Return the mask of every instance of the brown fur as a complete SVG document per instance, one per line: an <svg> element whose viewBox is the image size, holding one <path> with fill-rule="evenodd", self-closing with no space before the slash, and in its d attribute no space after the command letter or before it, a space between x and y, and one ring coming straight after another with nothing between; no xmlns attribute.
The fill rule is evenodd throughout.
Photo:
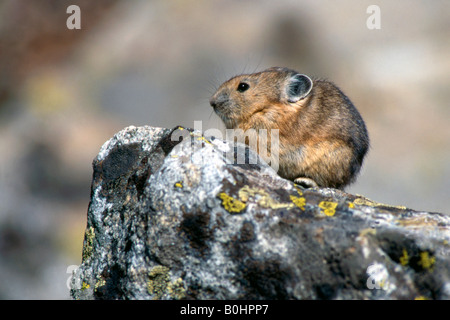
<svg viewBox="0 0 450 320"><path fill-rule="evenodd" d="M369 145L369 140L365 124L357 110L346 96L333 83L323 80L313 80L311 90L306 96L295 102L290 101L292 96L288 89L294 75L299 75L296 71L285 68L271 68L258 73L241 75L233 78L222 84L210 100L211 105L224 122L227 129L241 129L245 131L249 129L279 129L279 175L287 179L308 178L316 182L319 187L327 187L342 188L354 180L361 166ZM240 83L246 83L250 87L242 92L237 90Z"/></svg>

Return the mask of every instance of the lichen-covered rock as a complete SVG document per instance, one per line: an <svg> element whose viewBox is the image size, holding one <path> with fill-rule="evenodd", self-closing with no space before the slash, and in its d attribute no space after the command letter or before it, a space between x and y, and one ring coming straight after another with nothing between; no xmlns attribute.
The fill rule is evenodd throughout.
<svg viewBox="0 0 450 320"><path fill-rule="evenodd" d="M244 145L233 146L230 142L205 137L199 132L184 128L166 129L147 127L128 127L117 134L103 146L94 163L94 171L81 266L74 272L71 294L74 299L450 299L450 218L444 214L414 211L406 208L384 205L334 189L302 189L280 177ZM245 163L236 162L236 155L245 155Z"/></svg>

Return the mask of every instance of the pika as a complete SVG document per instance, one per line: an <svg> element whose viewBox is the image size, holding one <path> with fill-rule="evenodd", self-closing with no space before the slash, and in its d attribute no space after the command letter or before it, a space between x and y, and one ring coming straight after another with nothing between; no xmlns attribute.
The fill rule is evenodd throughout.
<svg viewBox="0 0 450 320"><path fill-rule="evenodd" d="M265 129L268 133L272 129L278 129L279 143L278 175L306 188L315 187L327 187L342 189L354 181L359 172L369 147L369 136L364 122L360 114L347 96L335 85L330 81L311 78L294 70L280 67L273 67L257 73L239 75L223 83L210 99L210 104L228 129L256 130Z"/></svg>

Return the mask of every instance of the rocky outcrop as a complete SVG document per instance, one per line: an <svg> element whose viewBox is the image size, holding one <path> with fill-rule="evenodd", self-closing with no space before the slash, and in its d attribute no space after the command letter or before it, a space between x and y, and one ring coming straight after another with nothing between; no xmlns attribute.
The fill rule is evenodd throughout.
<svg viewBox="0 0 450 320"><path fill-rule="evenodd" d="M73 275L71 295L75 299L450 299L450 219L446 214L416 211L382 204L334 189L303 189L280 177L244 145L236 145L219 139L207 138L200 133L186 128L165 129L149 127L128 127L117 134L103 146L93 165L94 169L87 225L83 247L82 263ZM235 155L245 155L245 163L240 164Z"/></svg>

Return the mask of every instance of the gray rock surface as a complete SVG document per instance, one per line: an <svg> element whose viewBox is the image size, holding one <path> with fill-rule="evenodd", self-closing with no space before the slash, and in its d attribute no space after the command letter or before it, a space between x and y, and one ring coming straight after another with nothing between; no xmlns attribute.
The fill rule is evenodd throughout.
<svg viewBox="0 0 450 320"><path fill-rule="evenodd" d="M252 152L242 145L235 146L223 140L205 137L199 132L184 128L167 129L148 127L127 127L104 144L95 160L91 194L81 265L73 274L71 295L75 299L450 299L450 218L444 214L418 211L381 204L359 196L332 189L302 189L281 178ZM245 154L246 164L237 164L235 154Z"/></svg>

